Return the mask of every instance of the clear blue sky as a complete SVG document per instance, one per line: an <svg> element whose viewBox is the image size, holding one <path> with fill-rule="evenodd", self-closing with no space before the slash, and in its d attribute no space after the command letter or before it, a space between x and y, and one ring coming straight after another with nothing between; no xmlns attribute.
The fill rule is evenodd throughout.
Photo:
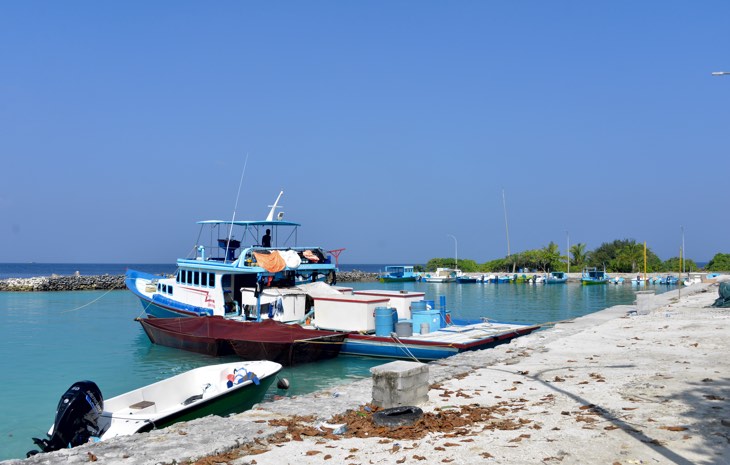
<svg viewBox="0 0 730 465"><path fill-rule="evenodd" d="M581 241L590 250L615 239L643 241L664 260L679 254L683 226L687 257L704 262L717 252L729 253L730 219L728 213L730 77L712 77L711 71L730 70L730 1L483 1L255 2L233 1L31 1L0 2L0 262L171 262L190 251L198 234L197 220L231 218L246 155L248 159L236 219L262 219L281 188L286 219L301 222L300 243L345 249L341 263L423 263L433 257L471 258L480 263L507 255L502 195L505 191L511 252L540 248L554 240L561 248Z"/></svg>

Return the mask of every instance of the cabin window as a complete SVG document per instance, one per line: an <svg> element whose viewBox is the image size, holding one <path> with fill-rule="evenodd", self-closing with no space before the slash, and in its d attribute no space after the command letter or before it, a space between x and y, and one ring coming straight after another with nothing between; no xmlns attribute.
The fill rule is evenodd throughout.
<svg viewBox="0 0 730 465"><path fill-rule="evenodd" d="M175 278L177 283L180 283L180 270L177 270L175 274Z"/></svg>
<svg viewBox="0 0 730 465"><path fill-rule="evenodd" d="M192 272L191 270L187 270L186 273L186 284L192 284Z"/></svg>
<svg viewBox="0 0 730 465"><path fill-rule="evenodd" d="M215 285L215 277L214 273L208 273L209 277L208 278L209 285L210 287L214 287Z"/></svg>
<svg viewBox="0 0 730 465"><path fill-rule="evenodd" d="M199 278L200 272L196 271L193 275L193 284L197 286L198 284L199 286Z"/></svg>
<svg viewBox="0 0 730 465"><path fill-rule="evenodd" d="M201 285L205 287L209 286L208 285L208 273L201 273Z"/></svg>

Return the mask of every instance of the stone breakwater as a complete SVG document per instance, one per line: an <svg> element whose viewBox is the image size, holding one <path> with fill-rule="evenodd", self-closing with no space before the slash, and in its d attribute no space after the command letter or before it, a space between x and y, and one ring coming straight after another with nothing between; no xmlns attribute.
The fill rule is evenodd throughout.
<svg viewBox="0 0 730 465"><path fill-rule="evenodd" d="M0 280L0 291L19 291L23 292L42 291L67 291L90 290L110 290L125 289L124 275L77 276L63 276L53 275L48 277L18 278L12 278Z"/></svg>
<svg viewBox="0 0 730 465"><path fill-rule="evenodd" d="M342 271L337 273L337 282L361 282L378 281L378 273L366 272L358 270L351 271Z"/></svg>
<svg viewBox="0 0 730 465"><path fill-rule="evenodd" d="M48 277L14 278L0 280L0 291L30 292L37 291L67 291L90 290L120 290L125 289L125 275L67 276L52 275ZM355 270L336 273L338 282L358 282L377 281L378 277L377 273L371 273Z"/></svg>

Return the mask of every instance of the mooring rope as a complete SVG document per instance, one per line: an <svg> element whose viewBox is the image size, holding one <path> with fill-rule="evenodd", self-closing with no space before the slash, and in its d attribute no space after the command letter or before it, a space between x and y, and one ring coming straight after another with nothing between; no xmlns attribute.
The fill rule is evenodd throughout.
<svg viewBox="0 0 730 465"><path fill-rule="evenodd" d="M78 307L72 309L66 310L61 311L60 313L66 313L79 310L94 303L102 298L115 289L111 289L106 292L97 298L93 300L92 301Z"/></svg>

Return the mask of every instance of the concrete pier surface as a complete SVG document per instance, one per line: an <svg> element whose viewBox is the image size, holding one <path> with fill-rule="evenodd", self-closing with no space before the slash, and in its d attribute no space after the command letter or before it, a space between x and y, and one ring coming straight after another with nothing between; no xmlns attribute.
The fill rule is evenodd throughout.
<svg viewBox="0 0 730 465"><path fill-rule="evenodd" d="M643 301L641 314L635 306L618 306L562 323L493 349L462 354L429 364L429 400L420 405L424 413L413 425L394 428L373 426L372 380L366 379L321 392L261 404L253 410L227 418L208 417L148 433L2 463L6 464L70 464L95 462L101 464L296 464L323 463L342 464L445 463L466 464L730 464L730 309L709 308L718 295L718 284L698 284L654 296L652 301Z"/></svg>

